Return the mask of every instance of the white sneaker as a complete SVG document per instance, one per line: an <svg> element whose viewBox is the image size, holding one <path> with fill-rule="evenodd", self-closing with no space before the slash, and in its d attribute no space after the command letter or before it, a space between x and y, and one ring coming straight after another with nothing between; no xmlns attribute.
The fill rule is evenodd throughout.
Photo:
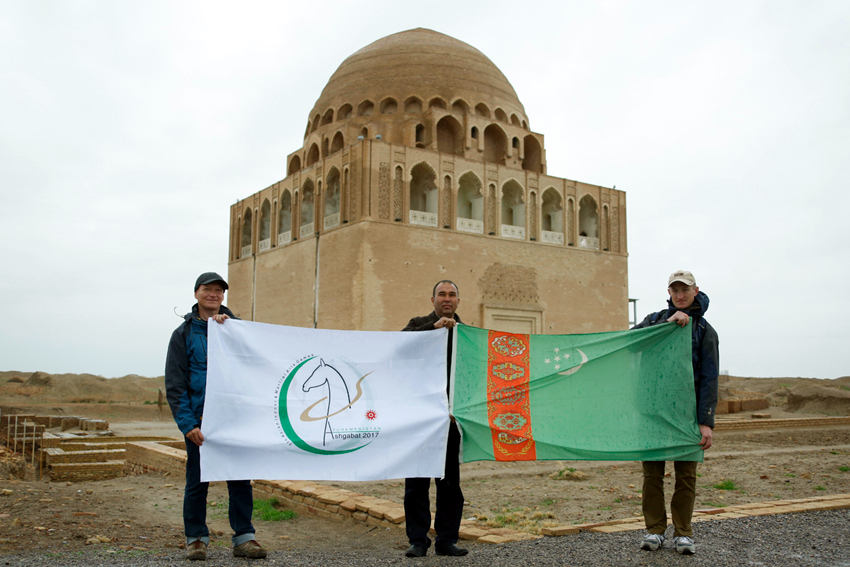
<svg viewBox="0 0 850 567"><path fill-rule="evenodd" d="M694 542L690 537L684 536L679 536L674 538L674 543L675 549L678 553L682 554L691 555L695 553L695 546Z"/></svg>
<svg viewBox="0 0 850 567"><path fill-rule="evenodd" d="M654 551L659 549L663 547L664 539L665 539L663 534L647 534L643 539L641 543L641 549L650 551Z"/></svg>

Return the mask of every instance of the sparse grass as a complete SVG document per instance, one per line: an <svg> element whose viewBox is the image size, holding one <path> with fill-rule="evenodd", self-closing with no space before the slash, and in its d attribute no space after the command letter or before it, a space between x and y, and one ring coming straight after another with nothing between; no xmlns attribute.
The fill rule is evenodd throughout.
<svg viewBox="0 0 850 567"><path fill-rule="evenodd" d="M701 506L716 508L724 508L725 504L714 502L709 502L701 502Z"/></svg>
<svg viewBox="0 0 850 567"><path fill-rule="evenodd" d="M785 473L785 475L784 476L792 478L796 478L797 475L793 473Z"/></svg>
<svg viewBox="0 0 850 567"><path fill-rule="evenodd" d="M841 466L837 469L841 472L850 472L850 466Z"/></svg>
<svg viewBox="0 0 850 567"><path fill-rule="evenodd" d="M554 504L555 502L555 500L550 498L547 498L542 501L541 500L541 505L546 506L550 506Z"/></svg>
<svg viewBox="0 0 850 567"><path fill-rule="evenodd" d="M720 490L736 490L737 488L734 482L730 480L724 480L714 485L713 484L713 488Z"/></svg>
<svg viewBox="0 0 850 567"><path fill-rule="evenodd" d="M529 508L520 509L504 507L500 510L494 511L491 517L483 514L478 514L478 520L492 527L509 527L530 533L536 534L540 532L540 528L556 517L553 513L536 509L533 510Z"/></svg>
<svg viewBox="0 0 850 567"><path fill-rule="evenodd" d="M275 498L271 498L266 500L254 500L253 516L265 521L286 521L294 519L297 513L289 509L283 508L282 504Z"/></svg>
<svg viewBox="0 0 850 567"><path fill-rule="evenodd" d="M819 491L823 491L827 489L823 486L819 485L814 487L814 490Z"/></svg>

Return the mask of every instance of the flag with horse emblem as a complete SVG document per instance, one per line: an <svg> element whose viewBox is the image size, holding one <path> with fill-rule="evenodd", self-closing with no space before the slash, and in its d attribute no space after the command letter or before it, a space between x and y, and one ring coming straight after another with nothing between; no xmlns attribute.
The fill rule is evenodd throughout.
<svg viewBox="0 0 850 567"><path fill-rule="evenodd" d="M202 481L245 479L336 480L371 480L410 477L443 477L449 422L446 388L447 329L413 333L321 330L280 326L232 319L208 325L208 369L202 430L205 439L200 451Z"/></svg>
<svg viewBox="0 0 850 567"><path fill-rule="evenodd" d="M702 460L691 358L691 328L668 323L637 330L578 335L532 335L501 332L460 325L455 333L452 413L462 429L462 462L481 460L510 461L549 460Z"/></svg>

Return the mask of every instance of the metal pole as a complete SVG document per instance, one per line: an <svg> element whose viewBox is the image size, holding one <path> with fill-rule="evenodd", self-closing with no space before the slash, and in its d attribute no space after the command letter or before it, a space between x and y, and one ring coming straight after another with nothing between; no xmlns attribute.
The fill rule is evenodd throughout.
<svg viewBox="0 0 850 567"><path fill-rule="evenodd" d="M36 437L38 429L38 424L34 423L33 438L32 443L33 441L32 448L32 464L35 469L36 444Z"/></svg>
<svg viewBox="0 0 850 567"><path fill-rule="evenodd" d="M42 467L43 455L40 452L38 462L38 479L40 480L42 477ZM40 436L41 440L39 445L40 451L44 444L44 430L42 430Z"/></svg>
<svg viewBox="0 0 850 567"><path fill-rule="evenodd" d="M27 438L26 435L27 427L27 423L25 420L22 424L23 431L22 444L21 454L25 462L26 442Z"/></svg>
<svg viewBox="0 0 850 567"><path fill-rule="evenodd" d="M15 425L13 441L14 439L14 445L13 452L17 452L18 430L18 417L16 414L15 419Z"/></svg>

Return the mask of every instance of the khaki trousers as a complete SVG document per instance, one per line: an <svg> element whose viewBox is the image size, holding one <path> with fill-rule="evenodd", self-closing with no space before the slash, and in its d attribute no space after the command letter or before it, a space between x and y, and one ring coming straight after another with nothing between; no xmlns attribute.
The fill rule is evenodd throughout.
<svg viewBox="0 0 850 567"><path fill-rule="evenodd" d="M671 504L671 514L674 527L674 537L681 536L693 537L691 521L695 502L696 479L697 461L674 461L675 486ZM643 466L643 480L642 509L647 531L651 534L663 534L667 527L667 518L663 483L665 467L665 461L644 461Z"/></svg>

